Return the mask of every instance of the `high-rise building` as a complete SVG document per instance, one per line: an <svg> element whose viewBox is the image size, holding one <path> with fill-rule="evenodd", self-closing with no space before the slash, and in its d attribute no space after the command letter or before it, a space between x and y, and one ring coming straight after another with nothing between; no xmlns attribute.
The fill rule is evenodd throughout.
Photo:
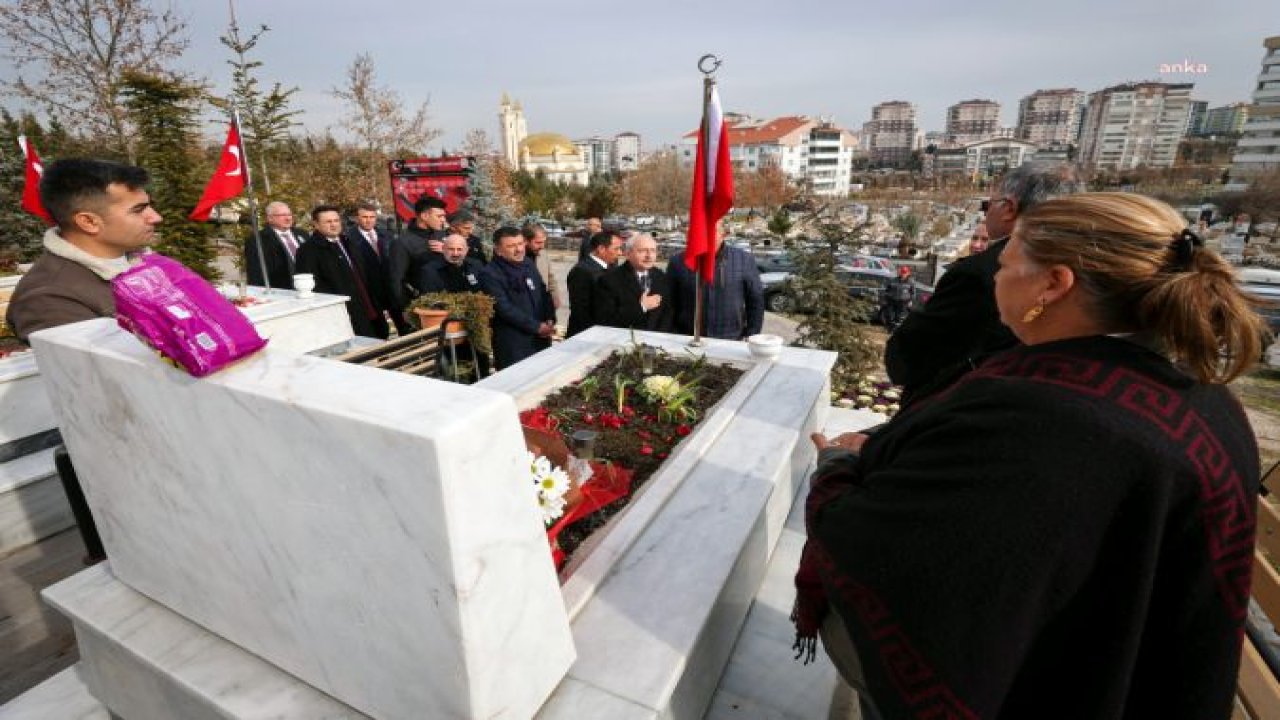
<svg viewBox="0 0 1280 720"><path fill-rule="evenodd" d="M1191 100L1190 105L1190 109L1187 126L1186 135L1193 136L1199 136L1203 134L1203 130L1208 111L1208 101Z"/></svg>
<svg viewBox="0 0 1280 720"><path fill-rule="evenodd" d="M611 160L611 167L616 172L626 172L638 169L641 156L641 136L633 132L622 132L615 136L613 147L613 156Z"/></svg>
<svg viewBox="0 0 1280 720"><path fill-rule="evenodd" d="M577 140L573 143L582 154L588 170L592 175L605 174L611 172L615 144L613 139L596 136L581 140Z"/></svg>
<svg viewBox="0 0 1280 720"><path fill-rule="evenodd" d="M945 133L948 142L958 145L964 145L995 137L1000 129L999 119L1000 105L995 101L980 99L973 99L960 102L948 108Z"/></svg>
<svg viewBox="0 0 1280 720"><path fill-rule="evenodd" d="M867 151L871 161L879 165L905 167L909 162L917 140L916 110L913 104L904 101L889 101L873 106L871 122L864 124L864 135L868 137Z"/></svg>
<svg viewBox="0 0 1280 720"><path fill-rule="evenodd" d="M789 178L809 185L816 195L843 197L848 194L853 155L858 145L858 138L852 133L837 127L832 119L822 118L817 120L804 116L786 116L766 121L735 113L726 117L731 161L736 168L749 172L755 172L768 167L778 168ZM685 134L680 148L679 159L684 166L692 166L695 160L698 130Z"/></svg>
<svg viewBox="0 0 1280 720"><path fill-rule="evenodd" d="M1053 144L1070 144L1076 142L1082 112L1087 94L1074 88L1037 90L1020 100L1015 138L1041 146Z"/></svg>
<svg viewBox="0 0 1280 720"><path fill-rule="evenodd" d="M1234 181L1246 180L1257 174L1280 168L1280 35L1264 39L1265 52L1253 94L1248 119L1242 127L1230 173Z"/></svg>
<svg viewBox="0 0 1280 720"><path fill-rule="evenodd" d="M1084 164L1100 168L1123 170L1140 166L1169 167L1175 163L1178 145L1185 133L1190 111L1190 94L1194 84L1184 83L1137 82L1118 85L1090 94L1080 138L1080 160Z"/></svg>
<svg viewBox="0 0 1280 720"><path fill-rule="evenodd" d="M1241 133L1244 125L1247 121L1249 112L1249 104L1241 102L1209 109L1205 119L1201 134L1207 136L1236 135Z"/></svg>

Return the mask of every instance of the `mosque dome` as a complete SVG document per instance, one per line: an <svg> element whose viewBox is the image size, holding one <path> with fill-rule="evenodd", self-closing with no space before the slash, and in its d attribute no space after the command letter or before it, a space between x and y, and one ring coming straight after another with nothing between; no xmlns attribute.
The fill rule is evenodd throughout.
<svg viewBox="0 0 1280 720"><path fill-rule="evenodd" d="M527 150L531 156L550 156L557 152L562 155L579 155L579 149L565 136L555 133L537 133L527 136L520 144L521 150Z"/></svg>

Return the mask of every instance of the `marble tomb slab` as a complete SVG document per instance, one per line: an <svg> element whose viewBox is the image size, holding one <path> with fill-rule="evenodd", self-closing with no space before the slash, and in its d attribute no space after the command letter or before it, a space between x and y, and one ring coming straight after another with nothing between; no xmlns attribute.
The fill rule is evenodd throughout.
<svg viewBox="0 0 1280 720"><path fill-rule="evenodd" d="M385 720L425 717L529 717L559 683L575 656L564 604L523 466L524 445L512 399L501 393L268 349L208 378L196 380L166 364L111 320L93 320L33 334L56 412L117 577L131 587L369 716Z"/></svg>
<svg viewBox="0 0 1280 720"><path fill-rule="evenodd" d="M626 718L699 717L706 710L803 478L815 455L807 434L824 425L829 405L829 373L835 354L787 347L773 362L754 359L744 343L710 340L696 352L747 369L737 385L720 401L623 512L614 518L604 535L592 538L587 555L570 564L563 586L579 657L568 677L537 716L542 719L581 717L581 709L616 704ZM597 326L478 384L513 394L520 409L532 407L554 389L583 375L588 368L633 339L629 331ZM676 354L684 354L689 337L637 332L634 338Z"/></svg>

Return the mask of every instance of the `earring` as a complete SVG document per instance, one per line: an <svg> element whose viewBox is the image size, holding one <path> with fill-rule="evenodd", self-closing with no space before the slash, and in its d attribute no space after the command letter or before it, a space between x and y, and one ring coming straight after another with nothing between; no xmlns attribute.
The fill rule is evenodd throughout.
<svg viewBox="0 0 1280 720"><path fill-rule="evenodd" d="M1046 307L1044 301L1040 300L1036 305L1027 310L1022 319L1023 323L1031 323L1038 319L1043 313Z"/></svg>

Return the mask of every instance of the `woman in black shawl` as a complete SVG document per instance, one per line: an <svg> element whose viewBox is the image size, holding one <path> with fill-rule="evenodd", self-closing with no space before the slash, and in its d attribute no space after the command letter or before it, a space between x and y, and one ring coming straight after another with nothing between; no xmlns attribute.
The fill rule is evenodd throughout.
<svg viewBox="0 0 1280 720"><path fill-rule="evenodd" d="M818 633L843 676L862 691L865 718L1227 718L1230 713L1249 591L1259 460L1252 430L1238 402L1224 386L1259 358L1265 331L1251 300L1239 291L1231 267L1203 245L1172 207L1146 197L1121 193L1087 193L1044 202L1021 217L1001 259L995 288L1002 319L1022 343L914 403L874 436L814 437L821 453L807 504L808 540L797 581L797 650L811 658Z"/></svg>

